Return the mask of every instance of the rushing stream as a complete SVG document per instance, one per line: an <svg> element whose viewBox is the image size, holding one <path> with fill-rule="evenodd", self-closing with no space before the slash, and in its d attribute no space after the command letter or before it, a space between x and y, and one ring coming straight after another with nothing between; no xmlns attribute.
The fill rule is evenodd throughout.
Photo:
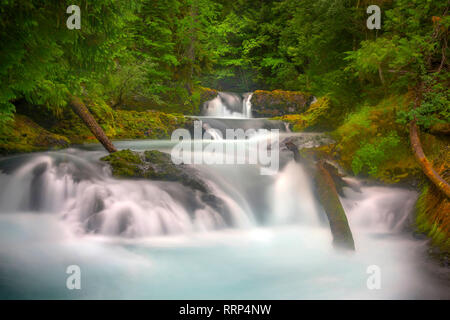
<svg viewBox="0 0 450 320"><path fill-rule="evenodd" d="M355 179L350 179L360 192L346 188L342 200L356 244L356 253L336 252L331 245L331 236L326 216L313 194L312 182L307 169L294 161L290 152L281 146L279 172L274 175L261 175L257 165L195 165L201 177L223 202L230 213L230 219L225 219L187 187L174 182L116 179L99 160L105 153L99 144L57 151L13 156L0 159L0 298L48 298L253 299L294 299L449 298L449 289L432 276L434 266L425 259L425 240L415 239L406 231L417 195L415 191L396 187L368 186ZM294 136L307 148L324 142L323 136L315 133L294 134L286 131L283 123L261 119L251 119L250 93L242 97L221 93L216 101L210 101L201 120L211 128L222 130L230 128L280 129L282 138ZM115 141L119 149L170 151L174 143L168 140ZM67 290L66 285L66 267L78 264L82 273L82 290ZM369 276L366 271L373 264L381 269L381 289L369 290L366 283ZM229 141L216 139L215 143L245 144L247 141Z"/></svg>

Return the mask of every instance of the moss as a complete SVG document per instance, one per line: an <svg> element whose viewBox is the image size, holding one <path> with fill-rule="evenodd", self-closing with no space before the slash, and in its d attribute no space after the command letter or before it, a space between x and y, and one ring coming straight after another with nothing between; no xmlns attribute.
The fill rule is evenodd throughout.
<svg viewBox="0 0 450 320"><path fill-rule="evenodd" d="M199 103L202 104L205 102L213 99L218 95L218 91L217 90L204 87L200 87L199 86L198 91L200 95L200 99Z"/></svg>
<svg viewBox="0 0 450 320"><path fill-rule="evenodd" d="M391 137L395 137L395 147L385 151L381 159L376 160L370 165L362 165L360 174L372 177L386 183L394 183L411 179L416 179L421 171L410 149L408 128L396 122L398 111L407 108L407 96L392 96L383 100L375 106L365 105L361 106L356 112L349 114L345 122L330 134L337 142L332 151L333 155L338 160L339 164L349 171L352 171L352 164L354 164L355 159L365 153L364 151L377 150L377 146L381 145L385 145L384 141L392 141Z"/></svg>
<svg viewBox="0 0 450 320"><path fill-rule="evenodd" d="M292 131L297 132L308 130L313 130L324 131L332 129L334 124L338 122L339 115L338 112L338 108L336 108L329 97L320 97L315 103L311 104L309 108L302 114L285 115L280 117L273 118L273 119L280 120L284 121L290 124Z"/></svg>
<svg viewBox="0 0 450 320"><path fill-rule="evenodd" d="M2 132L0 140L0 154L6 154L28 152L39 151L51 149L59 149L68 147L70 142L66 137L56 134L50 132L40 126L27 117L25 116L16 114L13 121L9 122L6 127L2 128Z"/></svg>
<svg viewBox="0 0 450 320"><path fill-rule="evenodd" d="M202 181L194 176L194 172L187 167L182 165L175 165L172 161L170 155L156 150L150 150L143 153L135 152L127 149L116 152L100 159L109 164L112 170L112 174L116 177L127 178L136 178L156 180L180 182L184 185L203 192L207 192L207 187Z"/></svg>
<svg viewBox="0 0 450 320"><path fill-rule="evenodd" d="M134 177L135 178L140 177L144 174L142 168L143 162L139 154L128 149L124 150L118 151L100 159L106 162L111 166L113 175L117 177L128 178Z"/></svg>
<svg viewBox="0 0 450 320"><path fill-rule="evenodd" d="M92 112L99 124L103 129L108 137L112 139L165 139L170 138L171 133L178 128L183 128L188 124L190 120L181 114L170 114L154 111L148 111L144 112L121 110L114 110L110 109L110 111L100 116L98 112ZM97 142L94 136L76 115L71 110L67 110L61 120L50 128L51 131L70 137L71 142L79 144L93 142Z"/></svg>
<svg viewBox="0 0 450 320"><path fill-rule="evenodd" d="M450 254L450 202L448 198L440 192L439 192L435 186L427 182L426 182L416 204L416 227L418 231L425 234L431 238L432 244L440 249L441 253Z"/></svg>
<svg viewBox="0 0 450 320"><path fill-rule="evenodd" d="M271 117L305 112L308 107L308 103L312 97L311 94L297 91L289 91L277 90L271 91L257 90L253 92L251 100L252 108L252 112L257 116Z"/></svg>

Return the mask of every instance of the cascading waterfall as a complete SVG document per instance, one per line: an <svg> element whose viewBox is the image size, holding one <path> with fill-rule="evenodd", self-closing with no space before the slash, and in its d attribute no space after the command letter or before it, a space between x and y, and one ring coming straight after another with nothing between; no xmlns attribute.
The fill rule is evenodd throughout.
<svg viewBox="0 0 450 320"><path fill-rule="evenodd" d="M251 100L253 93L246 93L245 95L244 93L243 106L243 113L246 118L252 118L252 113L251 106L252 108Z"/></svg>
<svg viewBox="0 0 450 320"><path fill-rule="evenodd" d="M85 275L80 298L227 299L270 299L275 297L289 299L312 298L413 298L448 297L448 288L435 283L422 270L428 266L422 255L424 242L410 237L403 232L413 209L417 192L402 188L363 185L358 179L346 178L353 189L345 187L342 199L357 248L352 256L333 251L327 218L315 196L312 179L306 167L293 161L291 152L282 149L280 153L280 171L274 176L261 176L258 165L195 165L200 177L223 204L223 211L213 207L197 192L176 182L122 179L113 178L108 168L97 160L106 153L98 146L91 146L88 150L74 149L17 156L0 159L0 274L3 279L17 279L0 288L0 298L71 298L73 293L65 289L64 266L71 264L80 265ZM204 129L219 143L246 144L246 141L228 141L214 135L229 128L280 128L282 139L293 139L303 148L313 147L330 141L318 134L284 132L284 123L262 119L232 119L204 117ZM251 117L250 94L243 97L221 93L209 103L224 116L224 112L236 112ZM115 141L116 146L122 149L170 151L170 141ZM374 264L380 266L383 275L382 290L368 290L366 268ZM259 133L254 139L263 139L265 134Z"/></svg>
<svg viewBox="0 0 450 320"><path fill-rule="evenodd" d="M69 159L62 160L60 155L39 155L9 174L0 174L0 183L9 187L0 189L0 212L37 212L59 214L62 219L67 221L77 233L95 233L114 236L141 237L192 232L198 230L211 230L223 228L226 224L222 216L201 199L195 192L183 186L173 183L112 179L105 167L99 169L99 164L87 162L75 155L65 156ZM248 217L238 217L247 214L242 210L238 210L239 205L231 198L222 193L221 198L229 208L233 208L231 214L233 226L239 227L241 221L248 221ZM210 186L220 192L210 180Z"/></svg>
<svg viewBox="0 0 450 320"><path fill-rule="evenodd" d="M233 93L223 92L219 92L217 96L213 99L204 103L202 113L202 115L206 116L221 117L244 118L251 118L251 104L250 100L253 93L246 93L242 95L237 94Z"/></svg>

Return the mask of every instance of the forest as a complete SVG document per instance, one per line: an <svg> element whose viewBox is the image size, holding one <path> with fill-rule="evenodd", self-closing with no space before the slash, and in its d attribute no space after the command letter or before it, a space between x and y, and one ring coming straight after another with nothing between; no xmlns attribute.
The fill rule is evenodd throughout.
<svg viewBox="0 0 450 320"><path fill-rule="evenodd" d="M326 211L334 240L356 251L364 245L349 202L359 194L354 190L370 190L373 200L379 187L398 192L398 199L379 198L381 202L394 206L379 219L387 219L391 227L400 220L408 222L397 229L408 230L408 236L426 242L426 259L444 270L449 284L450 227L450 138L449 14L450 1L410 0L83 0L73 1L3 0L0 5L0 176L13 188L24 189L25 173L13 184L10 172L21 172L22 156L51 157L45 168L36 166L30 174L30 194L17 199L17 208L23 209L26 196L31 210L55 211L87 234L96 234L134 237L184 232L186 220L193 219L188 229L222 229L222 224L234 227L248 218L251 224L267 226L274 222L269 212L290 212L280 219L288 224L299 219L286 220L299 204L288 205L302 200L298 193L290 200L288 193L312 181L317 184L310 198ZM218 192L214 187L237 173L209 174L206 168L199 176L167 161L165 144L177 128L191 129L195 119L202 120L210 126L263 126L257 128L287 128L279 149L316 174L306 178L287 159L280 174L290 176L286 192L277 181L272 187L277 196L270 205L255 195L259 187L273 183L267 180L252 180L245 175L229 185L238 185L242 199L227 191ZM61 184L45 182L46 189L33 189L39 177L55 173L55 181L62 175L61 163L76 156L84 160L74 160L73 186L84 183L83 171L76 166L87 160L91 166L110 165L113 176L101 177L86 202L75 219L75 201L60 208L52 199L60 195ZM175 198L150 220L145 216L147 199L136 199L141 181L127 187L118 184L143 178L162 182L160 199ZM373 4L380 8L380 28L369 29L367 8ZM105 197L121 198L128 190L134 206L127 208L110 205ZM2 187L0 194L0 212L10 212L11 193ZM173 196L167 181L181 182L179 188L190 188L183 197ZM216 100L228 106L226 117L207 111L218 106ZM72 4L79 7L79 28L70 28L75 11L67 10ZM174 204L190 197L192 192L199 194L201 204ZM410 210L401 217L394 216L403 206L395 201L412 204ZM0 291L0 297L23 297L20 291ZM211 297L229 298L233 289L220 287L221 293ZM240 107L244 116L240 121L227 117ZM106 181L118 178L117 190L109 190ZM300 142L315 134L311 147L302 147ZM61 297L59 292L40 293L45 297ZM405 293L387 298L412 298ZM153 181L144 189L160 185ZM201 260L203 255L195 251L194 256ZM133 296L149 297L140 291ZM162 231L153 226L157 219ZM374 204L366 210L379 210ZM172 297L186 298L181 293ZM446 286L444 297L449 298Z"/></svg>

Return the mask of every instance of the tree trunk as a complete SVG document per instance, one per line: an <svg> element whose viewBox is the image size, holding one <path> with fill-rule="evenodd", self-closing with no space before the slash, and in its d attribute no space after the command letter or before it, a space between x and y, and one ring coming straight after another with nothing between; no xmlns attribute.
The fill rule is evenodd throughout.
<svg viewBox="0 0 450 320"><path fill-rule="evenodd" d="M323 160L317 162L316 166L317 170L315 177L316 188L319 199L328 217L329 222L332 235L333 235L333 245L338 248L349 250L355 250L354 242L345 212L340 201L334 181L330 173L326 167Z"/></svg>
<svg viewBox="0 0 450 320"><path fill-rule="evenodd" d="M104 132L80 98L71 96L69 101L69 105L76 114L80 117L83 122L90 130L107 151L111 153L118 151L109 139Z"/></svg>
<svg viewBox="0 0 450 320"><path fill-rule="evenodd" d="M333 245L337 248L349 250L355 250L354 240L346 217L345 211L340 201L336 184L326 162L322 160L316 162L315 167L316 171L314 177L316 192L328 218L333 239ZM302 160L297 147L292 141L288 141L284 144L289 150L293 152L295 161L300 163ZM305 158L306 164L309 167L314 171L314 160L311 158Z"/></svg>
<svg viewBox="0 0 450 320"><path fill-rule="evenodd" d="M434 169L429 161L426 157L423 151L418 132L418 128L415 119L410 122L410 140L413 152L422 169L424 173L438 189L442 192L450 199L450 186Z"/></svg>

